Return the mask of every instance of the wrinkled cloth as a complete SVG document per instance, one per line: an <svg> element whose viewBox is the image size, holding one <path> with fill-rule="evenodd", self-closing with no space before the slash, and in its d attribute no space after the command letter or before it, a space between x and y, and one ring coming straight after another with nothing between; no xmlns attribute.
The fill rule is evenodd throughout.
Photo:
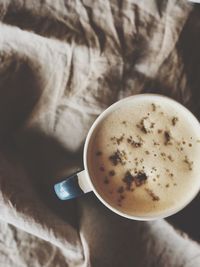
<svg viewBox="0 0 200 267"><path fill-rule="evenodd" d="M188 107L200 119L200 68L200 8L185 1L165 0L126 0L122 1L112 0L80 0L72 1L60 0L56 1L50 0L37 1L29 0L0 0L0 266L11 267L61 267L65 266L74 267L131 267L135 266L146 267L196 267L200 266L200 233L199 196L184 210L168 219L149 222L132 221L116 215L103 206L91 192L81 198L65 202L58 201L53 191L53 184L60 179L83 167L82 152L85 138L90 127L97 116L112 103L126 96L142 93L157 93L170 96Z"/></svg>

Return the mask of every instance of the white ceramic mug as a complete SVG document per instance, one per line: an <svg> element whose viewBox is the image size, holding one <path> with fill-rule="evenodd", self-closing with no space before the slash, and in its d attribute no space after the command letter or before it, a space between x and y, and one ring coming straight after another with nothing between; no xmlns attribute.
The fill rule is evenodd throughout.
<svg viewBox="0 0 200 267"><path fill-rule="evenodd" d="M104 205L117 214L130 219L139 220L151 220L163 218L167 217L176 213L182 209L188 204L192 201L199 191L200 187L200 178L199 180L199 184L196 191L187 202L181 208L175 209L169 213L165 212L158 216L149 216L145 217L137 216L131 216L118 210L110 205L108 202L106 202L96 189L89 174L90 173L89 169L88 158L88 148L91 141L94 135L95 129L100 126L101 123L108 115L121 106L126 104L129 101L137 101L137 99L146 98L150 98L152 102L154 99L157 103L160 99L162 101L163 98L167 99L172 102L180 108L186 116L189 116L191 123L193 123L198 127L200 132L200 125L198 121L192 113L187 109L179 103L171 99L164 96L151 94L139 94L141 95L136 95L125 98L113 104L109 107L102 113L99 116L95 121L91 127L89 131L85 142L84 149L83 157L84 161L84 170L69 177L63 181L55 184L54 188L57 195L61 200L65 200L72 199L89 192L93 191L96 196Z"/></svg>

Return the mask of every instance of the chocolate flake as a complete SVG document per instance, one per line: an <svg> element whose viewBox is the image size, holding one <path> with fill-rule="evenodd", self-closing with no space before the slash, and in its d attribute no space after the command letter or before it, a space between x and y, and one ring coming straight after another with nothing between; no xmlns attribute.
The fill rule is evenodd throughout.
<svg viewBox="0 0 200 267"><path fill-rule="evenodd" d="M121 165L125 165L126 163L127 158L126 153L124 150L121 151L117 149L116 153L115 151L114 154L109 157L109 159L112 163L115 167L119 162Z"/></svg>
<svg viewBox="0 0 200 267"><path fill-rule="evenodd" d="M160 134L164 131L162 129L158 129L158 133Z"/></svg>
<svg viewBox="0 0 200 267"><path fill-rule="evenodd" d="M134 179L136 186L140 186L146 182L147 178L146 172L145 174L143 171L140 171L135 177L134 175Z"/></svg>
<svg viewBox="0 0 200 267"><path fill-rule="evenodd" d="M172 118L172 125L175 126L178 121L178 117L173 116L175 117Z"/></svg>
<svg viewBox="0 0 200 267"><path fill-rule="evenodd" d="M150 153L147 149L145 152L146 155L149 155Z"/></svg>
<svg viewBox="0 0 200 267"><path fill-rule="evenodd" d="M138 122L140 123L136 125L143 133L148 134L146 133L150 133L152 132L152 128L153 128L155 123L151 122L149 118L150 117L145 117L143 118L142 118L140 122Z"/></svg>
<svg viewBox="0 0 200 267"><path fill-rule="evenodd" d="M154 140L153 141L153 145L155 146L159 146L159 143Z"/></svg>
<svg viewBox="0 0 200 267"><path fill-rule="evenodd" d="M118 145L123 141L124 137L124 135L120 136L122 137L116 138L116 140Z"/></svg>
<svg viewBox="0 0 200 267"><path fill-rule="evenodd" d="M168 155L167 158L172 162L174 162L174 160L171 155Z"/></svg>
<svg viewBox="0 0 200 267"><path fill-rule="evenodd" d="M117 138L118 137L114 137L116 136L109 138L112 140L110 141L115 141L114 144L116 141L117 145L121 145L119 144L123 141L124 137L124 134L121 135L121 136Z"/></svg>
<svg viewBox="0 0 200 267"><path fill-rule="evenodd" d="M132 185L134 182L137 187L142 185L146 182L147 178L146 172L145 174L143 171L139 171L136 175L133 176L130 172L131 171L127 171L127 172L124 177L123 180L123 181L126 185L126 189L130 191Z"/></svg>
<svg viewBox="0 0 200 267"><path fill-rule="evenodd" d="M153 127L154 129L155 123L151 122L150 126L151 130Z"/></svg>
<svg viewBox="0 0 200 267"><path fill-rule="evenodd" d="M189 143L189 147L192 147L192 145L193 144Z"/></svg>
<svg viewBox="0 0 200 267"><path fill-rule="evenodd" d="M169 145L172 143L170 142L172 138L171 135L170 131L165 131L164 134L165 141L164 143L165 145Z"/></svg>
<svg viewBox="0 0 200 267"><path fill-rule="evenodd" d="M133 140L132 136L129 136L131 137L127 138L127 142L133 146L133 147L137 148L142 146L144 141L143 140L140 136L137 136L138 140L137 141Z"/></svg>
<svg viewBox="0 0 200 267"><path fill-rule="evenodd" d="M120 186L117 191L117 192L121 194L122 193L124 192L124 187L122 186Z"/></svg>
<svg viewBox="0 0 200 267"><path fill-rule="evenodd" d="M114 176L115 175L115 171L114 170L110 170L112 171L109 171L109 176Z"/></svg>
<svg viewBox="0 0 200 267"><path fill-rule="evenodd" d="M160 199L151 189L147 188L145 188L145 189L148 194L152 199L154 201L159 201Z"/></svg>
<svg viewBox="0 0 200 267"><path fill-rule="evenodd" d="M165 187L168 188L169 188L169 184L166 184Z"/></svg>
<svg viewBox="0 0 200 267"><path fill-rule="evenodd" d="M183 160L188 166L189 170L192 170L193 162L194 161L190 161L188 157L189 156L185 156L184 160Z"/></svg>
<svg viewBox="0 0 200 267"><path fill-rule="evenodd" d="M153 102L151 105L152 107L152 111L156 111L156 106Z"/></svg>
<svg viewBox="0 0 200 267"><path fill-rule="evenodd" d="M127 142L130 143L132 142L132 136L129 136L129 138L127 138Z"/></svg>
<svg viewBox="0 0 200 267"><path fill-rule="evenodd" d="M127 171L122 181L126 184L126 189L129 190L130 190L132 185L134 181L134 176L129 172L131 171Z"/></svg>
<svg viewBox="0 0 200 267"><path fill-rule="evenodd" d="M133 140L131 143L132 146L136 148L143 146L142 145L142 143L141 142L137 142Z"/></svg>
<svg viewBox="0 0 200 267"><path fill-rule="evenodd" d="M101 156L102 154L102 152L101 151L97 151L96 154L96 156Z"/></svg>
<svg viewBox="0 0 200 267"><path fill-rule="evenodd" d="M108 158L110 159L110 160L113 164L114 165L118 165L116 164L121 163L121 160L119 152L118 151L116 152Z"/></svg>
<svg viewBox="0 0 200 267"><path fill-rule="evenodd" d="M103 172L105 171L105 168L102 166L100 166L99 170Z"/></svg>

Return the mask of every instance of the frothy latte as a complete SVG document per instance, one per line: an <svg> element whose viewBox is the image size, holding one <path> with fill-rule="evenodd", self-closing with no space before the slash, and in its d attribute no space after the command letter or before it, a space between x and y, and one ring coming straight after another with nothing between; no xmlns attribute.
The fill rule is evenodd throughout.
<svg viewBox="0 0 200 267"><path fill-rule="evenodd" d="M113 207L122 212L131 216L139 216L143 217L154 216L165 213L170 213L184 206L198 191L200 184L200 129L199 124L192 114L176 102L164 97L157 97L153 96L148 98L131 99L121 105L116 106L102 121L94 131L88 149L88 169L93 185L101 197Z"/></svg>

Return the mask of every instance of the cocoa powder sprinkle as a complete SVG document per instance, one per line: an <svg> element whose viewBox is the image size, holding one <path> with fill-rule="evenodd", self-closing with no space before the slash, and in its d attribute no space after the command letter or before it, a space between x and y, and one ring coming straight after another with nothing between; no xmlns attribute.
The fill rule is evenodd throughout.
<svg viewBox="0 0 200 267"><path fill-rule="evenodd" d="M126 184L126 189L129 190L130 190L132 185L134 181L134 177L133 176L130 172L131 171L127 171L122 181Z"/></svg>
<svg viewBox="0 0 200 267"><path fill-rule="evenodd" d="M171 155L168 155L168 159L172 162L174 162L174 160Z"/></svg>
<svg viewBox="0 0 200 267"><path fill-rule="evenodd" d="M100 171L104 172L105 170L106 169L102 166L100 166L99 170L100 168Z"/></svg>
<svg viewBox="0 0 200 267"><path fill-rule="evenodd" d="M120 186L117 191L117 192L121 194L122 193L124 192L124 187L122 186Z"/></svg>
<svg viewBox="0 0 200 267"><path fill-rule="evenodd" d="M117 149L118 150L114 152L109 158L109 159L115 167L119 162L121 165L125 165L126 164L127 156L125 151L123 150L121 151Z"/></svg>
<svg viewBox="0 0 200 267"><path fill-rule="evenodd" d="M101 151L97 151L96 154L96 156L101 156L102 154L102 152Z"/></svg>
<svg viewBox="0 0 200 267"><path fill-rule="evenodd" d="M156 111L156 106L153 102L151 105L152 107L152 111Z"/></svg>
<svg viewBox="0 0 200 267"><path fill-rule="evenodd" d="M187 165L189 170L192 170L193 165L193 161L190 161L188 157L189 156L185 156L184 160L183 160Z"/></svg>
<svg viewBox="0 0 200 267"><path fill-rule="evenodd" d="M115 172L116 171L113 170L109 171L109 176L115 176Z"/></svg>
<svg viewBox="0 0 200 267"><path fill-rule="evenodd" d="M171 144L171 139L172 139L170 131L165 131L164 133L164 137L165 139L164 144L167 145Z"/></svg>
<svg viewBox="0 0 200 267"><path fill-rule="evenodd" d="M142 137L141 139L138 135L137 138L138 138L137 142L135 139L134 141L131 135L128 139L127 137L127 142L133 146L133 147L138 148L142 146L143 144L143 142Z"/></svg>
<svg viewBox="0 0 200 267"><path fill-rule="evenodd" d="M155 146L159 146L159 143L154 140L153 141L153 145Z"/></svg>
<svg viewBox="0 0 200 267"><path fill-rule="evenodd" d="M160 199L151 189L147 188L145 188L145 189L148 194L152 199L152 201L159 201Z"/></svg>
<svg viewBox="0 0 200 267"><path fill-rule="evenodd" d="M110 138L112 142L113 141L114 141L114 145L116 141L117 145L121 145L119 144L123 141L124 137L124 135L123 133L120 137L116 137L116 136Z"/></svg>
<svg viewBox="0 0 200 267"><path fill-rule="evenodd" d="M152 128L153 128L155 123L151 122L149 118L150 117L145 117L140 120L139 124L136 125L143 133L148 134L146 133L150 133L152 132Z"/></svg>
<svg viewBox="0 0 200 267"><path fill-rule="evenodd" d="M126 189L130 191L131 187L133 184L134 183L137 187L142 185L146 182L147 178L147 176L143 171L139 171L136 175L133 176L130 172L131 171L127 171L123 179L122 180L126 185Z"/></svg>
<svg viewBox="0 0 200 267"><path fill-rule="evenodd" d="M172 120L172 125L175 126L176 125L178 121L178 117L173 117Z"/></svg>

